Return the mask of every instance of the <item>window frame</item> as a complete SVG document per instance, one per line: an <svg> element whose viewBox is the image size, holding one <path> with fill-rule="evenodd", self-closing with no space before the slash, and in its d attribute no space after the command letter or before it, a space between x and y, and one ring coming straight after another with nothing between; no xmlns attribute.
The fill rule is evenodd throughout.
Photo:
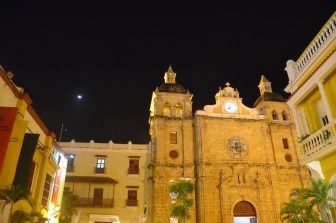
<svg viewBox="0 0 336 223"><path fill-rule="evenodd" d="M140 162L139 158L130 158L129 161L129 169L128 174L139 174L140 172ZM135 162L134 161L136 162L132 164L131 162Z"/></svg>
<svg viewBox="0 0 336 223"><path fill-rule="evenodd" d="M289 145L288 138L282 138L282 140L283 148L288 150L290 148Z"/></svg>
<svg viewBox="0 0 336 223"><path fill-rule="evenodd" d="M76 155L74 154L66 154L66 157L68 161L67 163L67 167L66 171L69 172L74 172L74 164Z"/></svg>
<svg viewBox="0 0 336 223"><path fill-rule="evenodd" d="M97 157L96 165L96 169L105 169L106 165L106 159L102 157Z"/></svg>
<svg viewBox="0 0 336 223"><path fill-rule="evenodd" d="M177 131L171 131L170 134L170 144L178 144L177 133Z"/></svg>

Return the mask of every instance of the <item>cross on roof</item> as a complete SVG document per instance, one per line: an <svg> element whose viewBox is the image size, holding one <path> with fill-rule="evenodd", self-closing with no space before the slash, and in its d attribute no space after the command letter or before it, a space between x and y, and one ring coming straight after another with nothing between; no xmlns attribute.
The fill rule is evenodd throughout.
<svg viewBox="0 0 336 223"><path fill-rule="evenodd" d="M230 87L230 83L228 82L227 81L225 85L228 87Z"/></svg>

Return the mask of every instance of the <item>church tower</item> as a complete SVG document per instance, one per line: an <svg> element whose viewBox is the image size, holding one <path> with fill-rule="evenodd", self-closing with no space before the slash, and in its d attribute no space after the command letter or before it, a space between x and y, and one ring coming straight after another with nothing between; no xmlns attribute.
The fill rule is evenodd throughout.
<svg viewBox="0 0 336 223"><path fill-rule="evenodd" d="M151 140L152 144L151 160L149 168L149 197L147 214L148 218L148 222L152 223L161 222L168 222L170 218L170 208L171 200L168 193L169 183L180 178L190 178L194 181L194 155L193 150L194 146L193 131L192 102L193 95L188 92L182 85L176 83L176 74L170 65L164 76L164 83L159 86L153 93L150 108L150 115L149 119ZM195 222L194 208L191 212L191 217L190 222Z"/></svg>

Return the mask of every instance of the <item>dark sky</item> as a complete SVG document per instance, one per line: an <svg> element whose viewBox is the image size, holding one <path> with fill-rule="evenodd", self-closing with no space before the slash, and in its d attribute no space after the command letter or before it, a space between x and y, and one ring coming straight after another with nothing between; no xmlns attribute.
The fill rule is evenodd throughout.
<svg viewBox="0 0 336 223"><path fill-rule="evenodd" d="M227 80L238 88L245 104L251 106L259 94L257 87L261 73L273 82L273 90L282 93L287 81L287 76L284 70L287 59L297 59L305 48L336 9L336 1L271 1L260 3L253 1L225 1L221 4L201 4L190 1L156 3L94 4L62 4L56 5L22 4L8 0L0 4L0 63L6 70L10 70L15 74L14 81L17 85L24 87L34 101L33 105L48 127L58 135L62 121L68 131L64 133L63 140L89 141L106 142L111 139L115 142L124 143L131 139L134 143L145 143L149 141L148 124L149 108L152 91L163 82L163 75L170 63L177 74L177 82L182 84L194 94L194 110L201 109L205 105L214 103L214 96L219 86L223 86ZM85 97L82 101L77 101L75 96L80 93Z"/></svg>

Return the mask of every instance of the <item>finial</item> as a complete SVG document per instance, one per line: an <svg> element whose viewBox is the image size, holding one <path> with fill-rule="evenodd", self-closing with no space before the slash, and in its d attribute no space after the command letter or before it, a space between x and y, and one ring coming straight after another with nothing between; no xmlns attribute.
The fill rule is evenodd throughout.
<svg viewBox="0 0 336 223"><path fill-rule="evenodd" d="M228 87L230 87L230 83L228 82L227 81L225 85Z"/></svg>
<svg viewBox="0 0 336 223"><path fill-rule="evenodd" d="M171 65L170 63L168 70L165 72L164 81L165 79L165 83L175 84L176 73L173 70Z"/></svg>
<svg viewBox="0 0 336 223"><path fill-rule="evenodd" d="M167 72L168 73L174 73L173 68L172 70L172 65L170 64L168 69Z"/></svg>
<svg viewBox="0 0 336 223"><path fill-rule="evenodd" d="M261 81L259 82L269 82L269 80L263 75L261 75Z"/></svg>

